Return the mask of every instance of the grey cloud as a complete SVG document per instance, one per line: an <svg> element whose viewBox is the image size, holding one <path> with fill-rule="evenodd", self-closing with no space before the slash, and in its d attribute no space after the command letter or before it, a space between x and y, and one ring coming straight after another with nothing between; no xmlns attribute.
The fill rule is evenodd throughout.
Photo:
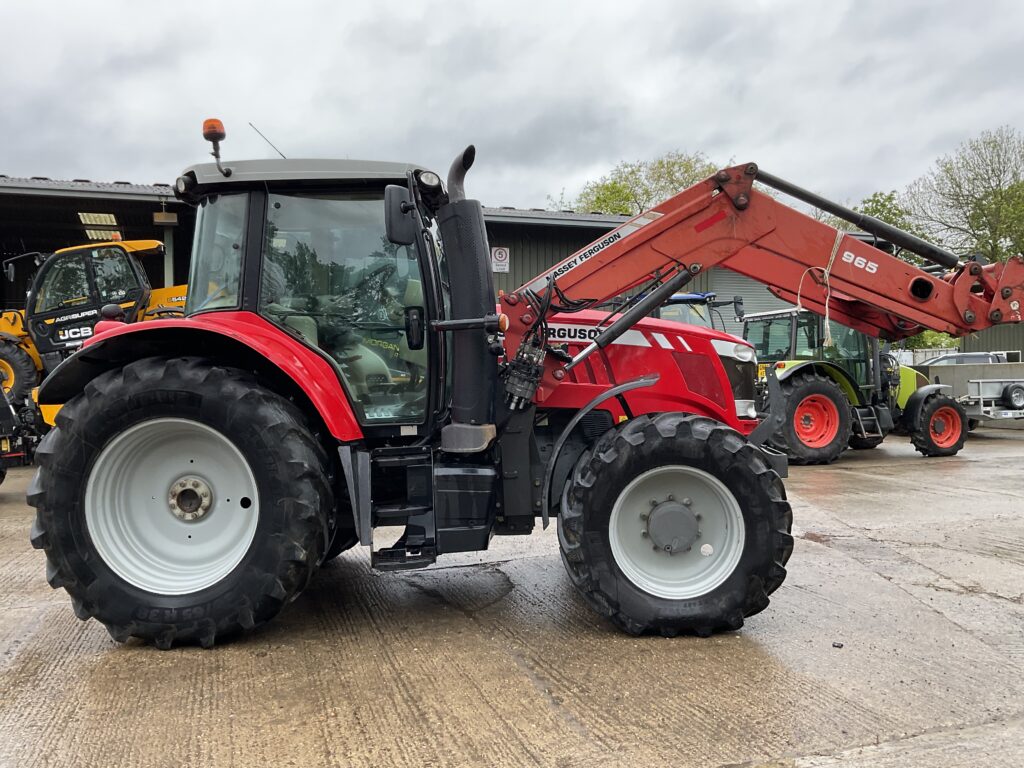
<svg viewBox="0 0 1024 768"><path fill-rule="evenodd" d="M1002 124L1024 127L1016 73L1023 8L1012 2L798 2L602 2L491 4L465 2L402 4L312 2L272 7L237 1L204 5L203 12L110 0L96 8L66 1L0 10L0 26L23 33L0 51L0 173L152 181L172 179L184 166L206 157L198 129L202 117L221 116L229 128L226 156L267 156L273 153L245 124L250 119L290 156L339 156L416 161L443 170L460 147L474 141L481 151L471 188L491 205L541 206L564 187L568 195L621 160L648 158L673 149L704 152L718 162L754 160L785 178L852 202L878 189L900 189L963 139ZM32 40L46 39L49 50L41 59Z"/></svg>

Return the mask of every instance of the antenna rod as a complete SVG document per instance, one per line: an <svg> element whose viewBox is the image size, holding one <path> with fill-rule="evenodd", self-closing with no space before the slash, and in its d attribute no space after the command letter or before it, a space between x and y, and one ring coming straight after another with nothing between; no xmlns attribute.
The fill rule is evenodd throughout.
<svg viewBox="0 0 1024 768"><path fill-rule="evenodd" d="M280 155L282 159L287 159L283 153L250 121L249 123L248 123L259 136Z"/></svg>

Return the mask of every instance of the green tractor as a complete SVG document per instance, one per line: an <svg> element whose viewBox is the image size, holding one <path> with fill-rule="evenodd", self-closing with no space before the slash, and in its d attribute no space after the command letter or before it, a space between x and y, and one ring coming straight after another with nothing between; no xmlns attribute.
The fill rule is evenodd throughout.
<svg viewBox="0 0 1024 768"><path fill-rule="evenodd" d="M967 416L962 406L950 396L951 386L928 383L926 376L898 362L892 355L881 352L878 340L806 310L787 309L746 315L743 336L754 345L759 363L759 379L764 382L770 366L779 380L786 404L785 417L770 442L789 456L791 462L803 464L832 463L846 448L869 449L878 446L891 431L909 434L915 448L925 456L954 456L963 446L968 430Z"/></svg>

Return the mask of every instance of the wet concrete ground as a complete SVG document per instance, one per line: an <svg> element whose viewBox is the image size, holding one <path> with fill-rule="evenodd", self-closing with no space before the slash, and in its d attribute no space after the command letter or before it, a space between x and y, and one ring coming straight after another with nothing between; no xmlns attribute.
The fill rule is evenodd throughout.
<svg viewBox="0 0 1024 768"><path fill-rule="evenodd" d="M413 573L371 573L363 550L322 569L313 587L270 626L240 641L207 652L194 647L165 652L138 643L114 644L100 624L76 620L64 591L51 591L44 578L44 557L27 543L31 514L23 501L29 470L13 471L0 490L0 766L415 766L476 765L635 766L1020 766L1024 757L1024 433L980 430L959 458L924 460L900 437L873 451L848 454L832 467L795 468L789 481L798 538L787 581L767 609L738 633L706 639L632 638L619 633L582 606L562 569L553 530L532 537L496 539L491 551Z"/></svg>

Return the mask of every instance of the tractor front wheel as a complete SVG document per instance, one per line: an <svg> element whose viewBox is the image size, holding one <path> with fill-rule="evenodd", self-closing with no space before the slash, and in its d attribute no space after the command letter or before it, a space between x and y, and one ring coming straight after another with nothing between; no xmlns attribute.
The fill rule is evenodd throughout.
<svg viewBox="0 0 1024 768"><path fill-rule="evenodd" d="M917 451L928 457L956 455L963 447L969 430L967 415L962 405L948 395L936 394L928 398L922 406L916 422L911 430L911 441Z"/></svg>
<svg viewBox="0 0 1024 768"><path fill-rule="evenodd" d="M770 594L783 582L793 542L790 532L793 517L781 481L758 450L737 433L712 419L677 413L638 417L608 432L580 457L564 490L558 528L562 559L572 581L592 608L632 635L653 632L668 636L684 632L705 636L720 630L734 630L768 605Z"/></svg>
<svg viewBox="0 0 1024 768"><path fill-rule="evenodd" d="M798 376L783 382L782 387L786 402L786 420L773 436L771 442L777 448L785 452L794 464L826 464L835 461L847 445L851 435L850 404L843 392L835 382L821 375L811 373Z"/></svg>
<svg viewBox="0 0 1024 768"><path fill-rule="evenodd" d="M207 645L270 620L306 586L320 562L327 543L327 513L333 500L325 472L325 455L294 406L241 371L215 366L197 359L147 358L99 376L60 411L56 425L35 453L39 467L29 492L29 503L37 509L31 544L46 551L48 583L67 589L79 619L97 618L119 642L136 635L166 649L177 642Z"/></svg>
<svg viewBox="0 0 1024 768"><path fill-rule="evenodd" d="M21 404L38 383L39 373L31 357L24 349L9 342L0 342L0 374L3 392L11 403Z"/></svg>

